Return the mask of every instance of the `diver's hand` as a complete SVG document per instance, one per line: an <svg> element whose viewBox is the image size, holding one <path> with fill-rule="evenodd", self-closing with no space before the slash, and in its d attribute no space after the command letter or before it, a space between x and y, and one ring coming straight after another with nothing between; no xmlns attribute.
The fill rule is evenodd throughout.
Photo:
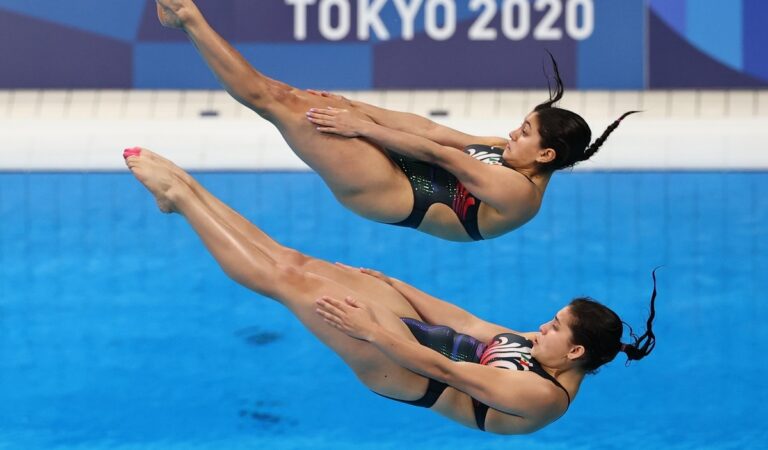
<svg viewBox="0 0 768 450"><path fill-rule="evenodd" d="M376 329L379 325L372 312L367 306L351 297L346 297L343 302L328 296L324 296L316 301L317 307L316 312L321 316L328 325L337 329L354 338L366 341L371 341Z"/></svg>
<svg viewBox="0 0 768 450"><path fill-rule="evenodd" d="M331 107L325 108L311 108L306 114L308 120L317 126L316 129L321 132L338 135L351 138L361 136L361 127L370 122L362 118L366 116L361 116L353 113L346 109L340 109Z"/></svg>

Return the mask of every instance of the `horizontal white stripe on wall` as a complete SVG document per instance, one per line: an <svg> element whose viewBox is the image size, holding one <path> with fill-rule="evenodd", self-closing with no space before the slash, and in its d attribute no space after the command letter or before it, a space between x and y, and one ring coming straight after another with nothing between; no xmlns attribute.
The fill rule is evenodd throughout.
<svg viewBox="0 0 768 450"><path fill-rule="evenodd" d="M292 153L274 127L234 101L224 91L0 91L0 170L122 170L122 150L127 147L142 146L161 152L187 169L238 170L307 170L306 166ZM591 125L594 138L625 110L642 109L644 113L629 117L614 133L597 156L577 170L624 170L628 169L757 170L768 169L768 91L585 91L567 93L561 106L580 112ZM349 97L391 108L430 116L437 121L473 134L506 136L536 104L548 96L545 91L369 91L342 93Z"/></svg>

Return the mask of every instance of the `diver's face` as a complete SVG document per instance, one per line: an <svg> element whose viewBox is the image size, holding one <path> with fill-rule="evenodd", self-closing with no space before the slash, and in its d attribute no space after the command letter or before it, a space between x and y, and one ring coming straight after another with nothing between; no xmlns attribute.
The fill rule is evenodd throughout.
<svg viewBox="0 0 768 450"><path fill-rule="evenodd" d="M512 167L520 168L532 166L537 160L543 150L541 146L541 137L539 133L539 127L538 116L536 112L529 113L520 126L509 133L509 140L502 155L503 159Z"/></svg>
<svg viewBox="0 0 768 450"><path fill-rule="evenodd" d="M573 320L573 316L568 305L557 312L553 318L539 327L539 332L533 339L534 344L531 354L535 358L542 364L548 366L560 366L565 362L572 358L575 347L571 340L573 336L570 326Z"/></svg>

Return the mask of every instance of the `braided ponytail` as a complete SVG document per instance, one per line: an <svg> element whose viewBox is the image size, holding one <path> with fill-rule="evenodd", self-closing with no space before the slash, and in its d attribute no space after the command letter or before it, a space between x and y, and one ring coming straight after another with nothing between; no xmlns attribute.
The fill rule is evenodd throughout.
<svg viewBox="0 0 768 450"><path fill-rule="evenodd" d="M624 118L639 111L630 111L624 114L610 125L600 137L591 145L591 131L585 120L574 112L554 106L563 97L564 91L564 85L560 75L559 68L553 55L547 51L551 61L553 72L552 76L547 75L545 66L545 76L547 80L549 99L533 108L538 120L538 131L541 138L540 147L545 148L551 148L555 150L555 159L540 165L539 169L544 172L550 172L571 167L581 161L587 160L595 154Z"/></svg>
<svg viewBox="0 0 768 450"><path fill-rule="evenodd" d="M587 160L593 156L599 149L603 144L608 137L619 125L624 118L632 114L637 113L642 111L629 111L623 114L608 127L600 137L585 150L581 161Z"/></svg>
<svg viewBox="0 0 768 450"><path fill-rule="evenodd" d="M601 366L613 360L620 351L626 353L628 358L627 362L634 360L639 360L651 353L655 346L655 336L652 329L652 323L655 317L656 281L656 268L652 273L654 286L650 304L650 315L647 321L647 330L642 336L637 337L631 327L622 321L615 312L603 305L587 297L576 298L568 305L573 317L570 325L573 344L584 346L585 353L581 358L581 366L586 373L591 374L596 373ZM620 343L623 332L623 325L627 325L633 343L629 344Z"/></svg>
<svg viewBox="0 0 768 450"><path fill-rule="evenodd" d="M656 269L653 270L652 275L654 285L650 303L650 312L646 327L646 332L638 338L634 333L631 326L626 324L630 331L630 335L633 341L633 344L621 344L621 351L627 354L627 366L633 360L639 360L650 354L655 347L656 342L652 327L652 323L655 317L655 301L657 293L656 284Z"/></svg>

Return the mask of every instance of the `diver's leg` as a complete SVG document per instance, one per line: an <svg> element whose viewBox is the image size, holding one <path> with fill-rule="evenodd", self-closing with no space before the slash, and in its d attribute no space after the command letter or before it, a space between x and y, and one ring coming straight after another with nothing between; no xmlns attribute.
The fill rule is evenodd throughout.
<svg viewBox="0 0 768 450"><path fill-rule="evenodd" d="M341 108L345 106L342 100L313 95L267 77L257 70L210 26L192 0L156 0L159 19L164 25L183 30L221 83L234 98L274 124L297 156L321 176L337 198L346 206L362 216L382 222L396 222L406 217L410 212L413 200L409 182L403 173L380 148L368 141L357 138L352 139L320 133L306 118L306 113L311 107L332 106Z"/></svg>
<svg viewBox="0 0 768 450"><path fill-rule="evenodd" d="M193 177L169 160L147 149L141 149L141 156L148 158L168 169L172 174L180 179L191 188L194 193L205 205L209 210L253 245L259 247L279 263L294 266L315 274L331 278L369 298L380 298L385 295L400 295L392 291L386 289L384 294L380 293L380 287L387 284L357 271L341 267L323 260L311 257L293 249L279 244L263 231L208 191ZM409 311L402 309L398 311L400 317L410 317Z"/></svg>
<svg viewBox="0 0 768 450"><path fill-rule="evenodd" d="M324 295L340 298L351 295L368 304L382 325L409 339L415 339L398 317L399 311L407 310L409 316L419 317L403 297L392 295L394 288L376 283L370 291L377 297L369 299L332 278L311 273L299 267L281 263L264 247L255 245L224 220L209 209L183 180L161 160L152 158L142 151L142 155L127 157L127 164L133 173L155 197L160 208L166 212L178 212L187 220L224 271L234 280L253 291L277 300L290 309L307 328L341 357L368 387L382 394L401 399L412 400L420 397L426 389L426 379L396 364L370 344L354 339L327 325L316 312L315 300Z"/></svg>

